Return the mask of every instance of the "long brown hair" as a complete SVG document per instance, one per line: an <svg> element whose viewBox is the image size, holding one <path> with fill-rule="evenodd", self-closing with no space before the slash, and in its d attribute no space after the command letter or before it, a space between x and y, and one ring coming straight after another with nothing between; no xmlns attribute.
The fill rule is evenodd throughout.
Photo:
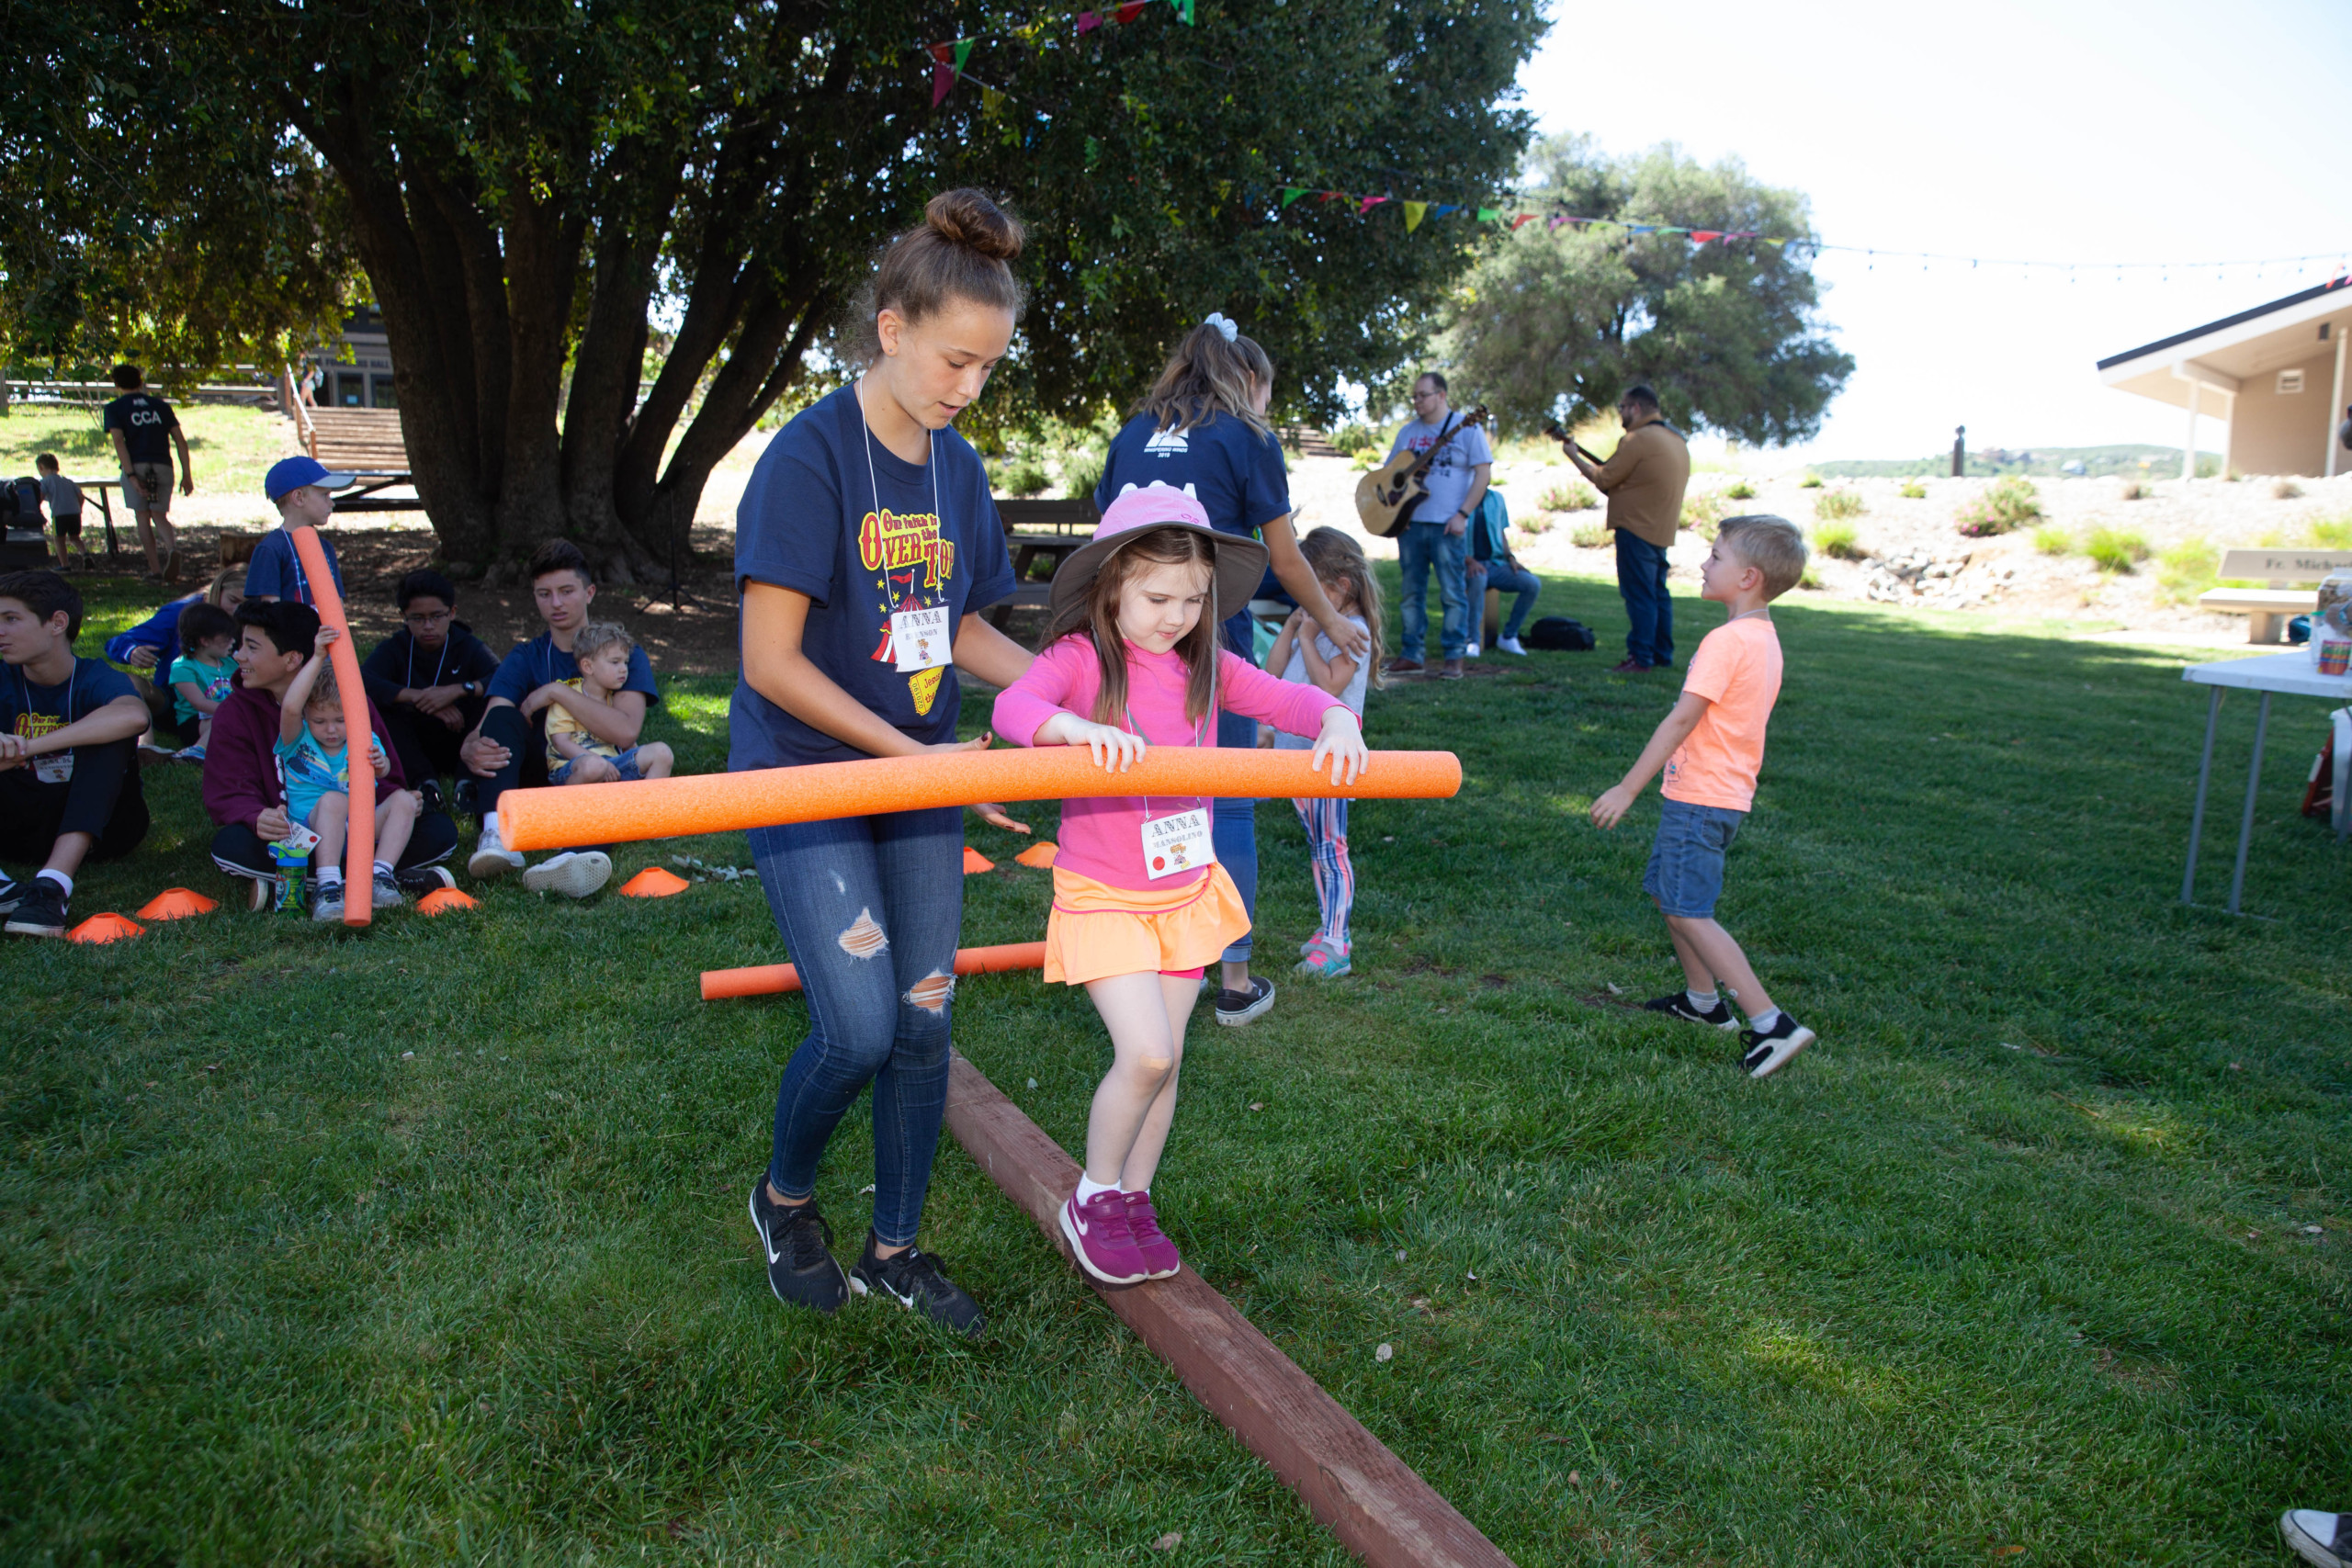
<svg viewBox="0 0 2352 1568"><path fill-rule="evenodd" d="M923 221L894 238L882 251L874 276L853 307L866 359L877 357L880 351L874 321L882 309L893 310L911 324L957 299L1006 310L1018 315L1026 295L1008 265L1023 250L1024 227L981 190L967 187L939 193L927 204Z"/></svg>
<svg viewBox="0 0 2352 1568"><path fill-rule="evenodd" d="M1190 565L1206 571L1208 598L1197 626L1174 646L1188 666L1186 716L1196 726L1207 716L1212 703L1221 615L1216 597L1214 546L1193 530L1172 527L1145 528L1102 562L1084 601L1067 609L1050 626L1042 647L1069 636L1083 636L1092 642L1100 664L1101 681L1092 717L1097 724L1125 724L1128 701L1126 661L1117 619L1122 591L1127 582L1154 566Z"/></svg>
<svg viewBox="0 0 2352 1568"><path fill-rule="evenodd" d="M1357 614L1366 622L1370 642L1367 657L1372 662L1371 685L1384 688L1386 682L1379 668L1385 630L1382 592L1360 545L1351 536L1329 525L1311 529L1298 544L1302 558L1318 581L1344 582L1353 592ZM1306 635L1315 635L1311 626Z"/></svg>
<svg viewBox="0 0 2352 1568"><path fill-rule="evenodd" d="M1270 358L1253 340L1238 334L1228 342L1220 325L1211 321L1193 328L1179 344L1137 411L1152 413L1159 430L1185 430L1205 423L1219 412L1240 419L1261 436L1272 434L1268 424L1253 405L1252 381L1271 385L1274 371Z"/></svg>

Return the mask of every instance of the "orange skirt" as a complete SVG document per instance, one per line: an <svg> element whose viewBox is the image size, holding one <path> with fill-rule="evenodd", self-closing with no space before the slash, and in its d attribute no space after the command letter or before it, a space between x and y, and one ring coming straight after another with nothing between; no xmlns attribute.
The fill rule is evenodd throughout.
<svg viewBox="0 0 2352 1568"><path fill-rule="evenodd" d="M1226 948L1250 931L1250 916L1225 866L1215 863L1198 883L1169 890L1120 888L1057 867L1054 870L1054 899L1046 929L1043 979L1076 985L1119 975L1193 970L1217 963Z"/></svg>

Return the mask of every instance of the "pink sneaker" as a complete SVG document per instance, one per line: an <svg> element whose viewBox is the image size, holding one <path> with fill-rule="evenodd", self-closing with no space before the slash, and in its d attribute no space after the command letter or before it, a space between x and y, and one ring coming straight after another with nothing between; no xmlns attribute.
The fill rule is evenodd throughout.
<svg viewBox="0 0 2352 1568"><path fill-rule="evenodd" d="M1170 1240L1161 1232L1148 1190L1125 1193L1127 1219L1135 1247L1150 1279L1164 1279L1178 1274L1182 1266L1181 1257Z"/></svg>
<svg viewBox="0 0 2352 1568"><path fill-rule="evenodd" d="M1061 1211L1060 1226L1086 1273L1107 1284L1132 1284L1146 1278L1148 1270L1131 1233L1125 1195L1114 1189L1099 1192L1081 1205L1073 1193Z"/></svg>

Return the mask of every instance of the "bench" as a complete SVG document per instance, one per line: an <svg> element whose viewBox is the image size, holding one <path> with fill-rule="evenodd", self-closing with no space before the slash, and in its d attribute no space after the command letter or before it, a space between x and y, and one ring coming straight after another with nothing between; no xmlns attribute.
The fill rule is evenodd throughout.
<svg viewBox="0 0 2352 1568"><path fill-rule="evenodd" d="M2316 590L2279 587L2285 583L2316 583L2333 570L2352 570L2352 551L2276 549L2232 549L2225 552L2219 575L2224 579L2259 579L2274 585L2266 589L2214 588L2199 595L2199 609L2249 615L2249 643L2278 644L2286 619L2317 609Z"/></svg>
<svg viewBox="0 0 2352 1568"><path fill-rule="evenodd" d="M999 498L996 503L1012 557L1017 586L1013 594L987 612L989 622L1001 631L1014 610L1049 608L1052 575L1062 560L1089 542L1099 515L1091 499L1023 500ZM1032 570L1042 562L1046 569L1044 580L1031 581Z"/></svg>

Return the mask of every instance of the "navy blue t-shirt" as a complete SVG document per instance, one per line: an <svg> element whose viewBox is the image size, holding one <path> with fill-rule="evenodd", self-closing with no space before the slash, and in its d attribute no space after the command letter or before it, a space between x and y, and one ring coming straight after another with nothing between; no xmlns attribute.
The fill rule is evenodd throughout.
<svg viewBox="0 0 2352 1568"><path fill-rule="evenodd" d="M288 532L282 526L265 535L257 543L250 560L243 591L247 598L264 596L316 606L316 601ZM322 531L317 536L338 593L344 589L333 538Z"/></svg>
<svg viewBox="0 0 2352 1568"><path fill-rule="evenodd" d="M77 658L74 671L65 682L47 686L33 682L21 666L0 668L0 730L31 739L86 717L117 698L138 694L129 677L97 659Z"/></svg>
<svg viewBox="0 0 2352 1568"><path fill-rule="evenodd" d="M1263 525L1291 513L1283 457L1277 439L1261 434L1240 418L1220 412L1189 429L1162 431L1148 412L1131 418L1112 441L1095 498L1098 511L1104 510L1125 491L1159 482L1182 490L1201 503L1216 530L1257 540ZM1236 606L1225 622L1228 649L1248 658L1251 643L1247 606ZM1261 595L1280 589L1270 567L1261 589Z"/></svg>
<svg viewBox="0 0 2352 1568"><path fill-rule="evenodd" d="M901 673L892 641L891 615L898 611L944 606L951 638L966 616L1009 598L1015 586L1002 526L981 459L953 428L933 433L929 464L909 464L867 434L853 382L801 412L772 440L755 468L739 506L735 573L740 587L752 580L805 594L813 601L803 631L801 652L853 698L914 741L932 745L954 739L961 694L953 665ZM799 721L739 678L730 711L731 771L862 759L866 753Z"/></svg>
<svg viewBox="0 0 2352 1568"><path fill-rule="evenodd" d="M122 431L129 462L135 464L169 463L171 455L169 434L179 423L170 404L143 389L119 397L107 404L102 416L102 429L107 432Z"/></svg>
<svg viewBox="0 0 2352 1568"><path fill-rule="evenodd" d="M517 646L501 661L487 688L488 697L503 698L518 705L537 688L554 682L577 680L581 674L576 656L555 647L551 630ZM661 700L650 661L641 647L631 647L628 676L621 690L644 694L650 708Z"/></svg>

